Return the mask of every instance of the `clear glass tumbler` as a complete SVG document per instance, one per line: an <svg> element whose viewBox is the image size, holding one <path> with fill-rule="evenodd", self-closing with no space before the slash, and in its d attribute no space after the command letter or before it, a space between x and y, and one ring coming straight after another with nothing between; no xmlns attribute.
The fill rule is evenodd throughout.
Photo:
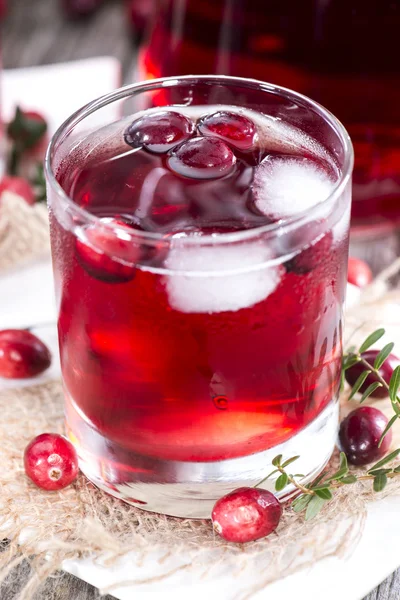
<svg viewBox="0 0 400 600"><path fill-rule="evenodd" d="M353 155L350 138L334 116L310 99L289 90L253 80L216 76L187 76L131 85L101 98L79 110L59 128L49 147L46 164L62 373L65 392L67 430L78 451L82 470L98 487L143 509L187 517L208 517L215 499L239 485L254 485L269 473L273 457L300 455L295 471L303 473L305 483L318 474L331 456L337 434L339 385L342 350L342 314L346 283ZM127 145L127 130L144 114L157 119L161 108L186 124L189 139L163 153L159 146ZM226 116L251 130L251 144L230 136L229 130L212 128L213 122ZM203 152L199 169L189 161L181 172L185 147L223 148L222 155ZM262 485L274 490L274 476Z"/></svg>

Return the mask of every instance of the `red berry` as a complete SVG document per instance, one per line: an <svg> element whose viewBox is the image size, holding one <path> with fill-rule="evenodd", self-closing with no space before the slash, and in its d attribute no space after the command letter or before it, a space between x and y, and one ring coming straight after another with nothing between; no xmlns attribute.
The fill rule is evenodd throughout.
<svg viewBox="0 0 400 600"><path fill-rule="evenodd" d="M341 423L339 433L339 444L340 448L346 455L349 462L355 465L364 465L376 460L385 455L390 447L392 439L392 434L391 429L385 436L380 447L378 447L380 438L388 422L388 420L382 412L374 407L364 406L350 413Z"/></svg>
<svg viewBox="0 0 400 600"><path fill-rule="evenodd" d="M194 130L193 122L182 114L174 111L158 111L141 117L131 123L125 131L124 136L126 143L135 148L143 147L151 152L158 153L165 153L191 136Z"/></svg>
<svg viewBox="0 0 400 600"><path fill-rule="evenodd" d="M262 489L243 487L231 492L217 501L212 512L212 520L215 531L224 539L231 542L242 543L256 540L267 536L276 529L281 517L282 511L281 504L271 492Z"/></svg>
<svg viewBox="0 0 400 600"><path fill-rule="evenodd" d="M212 179L222 177L231 172L236 162L236 158L229 146L219 139L208 137L197 137L184 142L170 153L168 161L168 165L172 170L180 175L191 178L200 179Z"/></svg>
<svg viewBox="0 0 400 600"><path fill-rule="evenodd" d="M370 283L373 279L373 275L371 270L367 263L362 260L353 257L349 257L348 262L348 276L347 278L348 282L360 288L364 287Z"/></svg>
<svg viewBox="0 0 400 600"><path fill-rule="evenodd" d="M92 276L99 280L111 283L121 283L129 281L135 276L136 264L140 255L140 249L133 241L130 235L127 224L112 218L103 218L101 222L121 226L115 230L97 225L91 225L81 230L81 236L76 238L76 255L83 268Z"/></svg>
<svg viewBox="0 0 400 600"><path fill-rule="evenodd" d="M50 352L43 342L33 334L26 330L9 329L0 331L0 377L20 379L33 377L45 371L51 365L51 356Z"/></svg>
<svg viewBox="0 0 400 600"><path fill-rule="evenodd" d="M59 434L49 433L43 433L32 440L25 449L24 456L24 464L26 475L40 488L51 491L63 489L74 481L78 474L78 460L76 450L69 440Z"/></svg>
<svg viewBox="0 0 400 600"><path fill-rule="evenodd" d="M5 175L0 182L0 196L4 191L8 191L21 197L26 201L28 205L32 205L36 202L35 194L33 188L29 182L25 179L21 177Z"/></svg>
<svg viewBox="0 0 400 600"><path fill-rule="evenodd" d="M86 17L92 15L100 7L104 0L62 0L62 4L64 11L67 15L69 17L73 19L82 17Z"/></svg>
<svg viewBox="0 0 400 600"><path fill-rule="evenodd" d="M219 111L204 117L199 121L198 128L201 134L205 136L216 136L231 144L237 148L242 150L246 150L251 148L254 142L256 134L256 128L254 123L248 118L238 113L223 111Z"/></svg>
<svg viewBox="0 0 400 600"><path fill-rule="evenodd" d="M393 354L390 354L384 363L379 369L379 373L384 380L389 383L394 370L400 363L400 359ZM366 369L361 363L356 363L356 364L347 370L346 370L345 375L347 382L352 386L355 384L358 378ZM379 350L368 350L361 355L369 364L373 365L376 358L379 353ZM359 390L362 394L366 390L368 386L377 381L379 381L374 374L370 374ZM388 394L387 390L383 386L376 389L371 396L375 398L386 398Z"/></svg>

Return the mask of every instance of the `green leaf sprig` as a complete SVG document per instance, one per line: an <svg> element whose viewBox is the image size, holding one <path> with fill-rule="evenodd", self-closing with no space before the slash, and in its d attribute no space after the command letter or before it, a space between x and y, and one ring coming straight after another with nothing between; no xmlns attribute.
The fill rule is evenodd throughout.
<svg viewBox="0 0 400 600"><path fill-rule="evenodd" d="M327 503L333 499L336 491L343 486L354 484L360 481L371 480L374 492L381 492L387 484L388 480L400 476L400 465L394 466L388 466L400 455L400 449L396 449L385 456L363 473L350 473L346 455L341 451L340 456L340 462L338 470L332 473L324 472L310 484L304 485L298 480L305 476L301 474L292 474L286 469L300 457L296 456L284 460L281 454L273 459L272 463L275 468L267 477L258 483L256 488L273 475L279 474L275 482L275 491L281 491L289 485L294 486L300 493L291 503L292 510L297 513L305 512L305 521L313 519ZM379 371L391 353L394 347L393 343L387 343L377 355L372 365L361 355L385 335L385 330L381 327L367 337L358 349L352 348L343 357L341 377L342 385L344 384L346 370L359 363L366 369L361 373L351 389L348 400L354 398L361 388L369 375L373 374L376 381L370 384L360 397L361 404L379 387L384 387L388 393L394 413L393 417L389 421L379 441L379 446L387 433L400 416L400 400L399 396L400 380L400 365L395 368L391 376L390 381L386 381Z"/></svg>

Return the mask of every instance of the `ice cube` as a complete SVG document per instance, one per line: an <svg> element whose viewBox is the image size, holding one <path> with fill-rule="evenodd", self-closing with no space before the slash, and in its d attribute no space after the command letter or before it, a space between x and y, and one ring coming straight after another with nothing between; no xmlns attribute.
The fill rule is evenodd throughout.
<svg viewBox="0 0 400 600"><path fill-rule="evenodd" d="M268 297L277 287L284 271L282 266L268 263L272 257L270 248L260 243L250 242L239 245L199 247L187 245L184 239L177 239L166 260L166 266L171 272L166 278L166 284L170 305L175 309L185 313L217 313L227 311L235 311L252 306Z"/></svg>
<svg viewBox="0 0 400 600"><path fill-rule="evenodd" d="M328 174L312 160L305 158L297 158L286 156L268 156L257 168L255 172L252 189L256 206L263 214L275 220L287 218L312 208L326 199L332 190L334 183Z"/></svg>

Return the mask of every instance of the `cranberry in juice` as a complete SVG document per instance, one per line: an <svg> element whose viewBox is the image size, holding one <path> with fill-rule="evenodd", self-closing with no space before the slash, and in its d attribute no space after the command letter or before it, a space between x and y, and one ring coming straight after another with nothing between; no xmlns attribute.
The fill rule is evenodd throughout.
<svg viewBox="0 0 400 600"><path fill-rule="evenodd" d="M69 431L86 462L95 462L102 477L88 476L107 490L134 503L147 502L147 496L133 491L137 479L152 483L156 465L202 465L226 463L277 448L315 425L322 414L335 414L341 359L342 305L345 293L349 212L309 222L303 230L293 232L288 242L276 235L268 242L258 232L313 209L330 195L341 173L333 155L301 131L254 111L231 106L170 107L145 111L94 133L64 158L57 171L58 182L73 201L98 219L70 230L62 225L64 215L51 214L53 250L59 300L59 335Z"/></svg>
<svg viewBox="0 0 400 600"><path fill-rule="evenodd" d="M398 60L398 33L400 26L400 2L389 0L284 0L277 2L273 0L188 0L184 3L174 0L166 0L163 4L148 42L141 52L139 62L141 79L197 73L212 73L250 77L288 87L312 97L330 110L345 124L353 141L356 159L353 182L352 231L361 233L389 229L400 223L400 75Z"/></svg>

